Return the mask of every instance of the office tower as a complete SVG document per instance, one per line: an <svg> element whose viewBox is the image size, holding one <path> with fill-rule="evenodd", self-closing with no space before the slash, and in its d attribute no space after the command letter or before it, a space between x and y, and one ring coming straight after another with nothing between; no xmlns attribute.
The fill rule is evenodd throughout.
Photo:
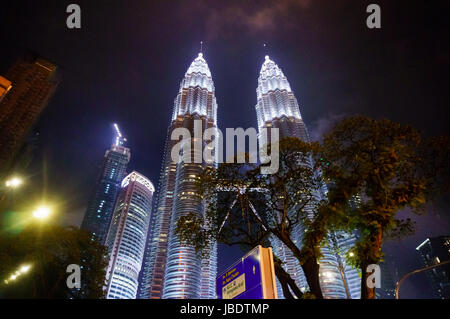
<svg viewBox="0 0 450 319"><path fill-rule="evenodd" d="M261 132L263 128L278 128L280 138L287 137L296 137L309 143L310 139L307 128L301 116L299 105L287 79L276 63L266 56L258 79L256 108L258 127L260 134L260 145L267 143L266 138ZM347 266L343 267L344 277L339 270L339 256L331 251L329 247L323 247L322 252L323 256L320 263L320 273L319 277L323 293L325 298L346 298L350 295L359 295L355 293L347 293L349 289L346 290L343 278L352 278L352 285L356 275L356 271ZM309 289L302 269L297 260L292 253L279 239L272 237L273 253L284 262L285 269L293 278L302 292ZM296 245L301 245L303 229L302 225L297 224L292 233L292 239ZM325 183L322 188L317 191L317 199L322 198L326 193ZM278 283L278 296L284 296ZM339 246L341 246L341 239L337 239ZM305 165L312 165L312 160Z"/></svg>
<svg viewBox="0 0 450 319"><path fill-rule="evenodd" d="M396 284L395 273L393 272L392 263L390 263L390 256L384 256L385 261L379 263L381 275L381 288L376 288L375 293L376 291L376 299L395 299L395 288Z"/></svg>
<svg viewBox="0 0 450 319"><path fill-rule="evenodd" d="M11 83L9 80L1 76L0 77L0 103L6 95L10 90L12 88Z"/></svg>
<svg viewBox="0 0 450 319"><path fill-rule="evenodd" d="M450 236L442 236L436 237L428 238L416 248L417 252L424 267L426 267L438 264L442 262L450 260ZM450 264L445 265L426 271L428 277L432 286L435 298L444 299L450 299Z"/></svg>
<svg viewBox="0 0 450 319"><path fill-rule="evenodd" d="M139 294L139 298L215 298L216 253L216 247L212 247L210 258L200 259L193 248L181 245L175 234L176 223L180 217L191 212L203 215L204 211L202 200L196 191L196 181L199 175L207 164L201 158L201 154L197 154L193 146L191 153L194 157L200 159L200 163L173 162L171 158L172 147L178 142L178 135L175 142L171 140L172 131L177 128L186 128L194 137L194 120L199 121L202 125L202 130L217 127L217 105L215 95L214 85L209 67L200 52L188 69L181 83L178 94L175 99L172 117L168 130L158 190L157 202L152 214L152 235L149 239L145 260L145 271ZM192 143L197 143L193 137Z"/></svg>
<svg viewBox="0 0 450 319"><path fill-rule="evenodd" d="M4 176L11 173L17 156L23 144L36 122L39 116L48 103L54 93L59 81L59 73L56 65L31 53L27 53L15 63L0 82L0 96L4 96L0 103L0 147L2 151L0 153L0 176Z"/></svg>
<svg viewBox="0 0 450 319"><path fill-rule="evenodd" d="M330 243L328 250L337 263L337 267L339 272L339 277L338 286L342 280L345 291L345 298L350 299L361 299L361 278L359 272L348 263L346 256L349 252L349 249L353 247L356 243L356 236L341 232L329 234L328 239ZM336 296L341 298L342 296Z"/></svg>
<svg viewBox="0 0 450 319"><path fill-rule="evenodd" d="M120 188L120 184L126 173L127 166L130 160L130 149L124 146L126 140L122 135L116 123L114 125L116 135L113 143L110 149L106 151L89 203L82 223L81 228L92 233L93 238L96 238L100 243L104 244L111 220L112 214Z"/></svg>
<svg viewBox="0 0 450 319"><path fill-rule="evenodd" d="M150 221L152 199L154 191L154 187L150 180L138 172L134 171L124 178L121 184L122 188L118 197L106 241L110 258L107 273L107 299L135 299L137 295L139 274L140 274Z"/></svg>

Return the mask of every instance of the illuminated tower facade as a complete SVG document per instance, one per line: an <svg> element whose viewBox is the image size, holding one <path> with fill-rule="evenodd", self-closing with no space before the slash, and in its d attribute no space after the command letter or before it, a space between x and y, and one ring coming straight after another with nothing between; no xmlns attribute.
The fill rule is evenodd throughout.
<svg viewBox="0 0 450 319"><path fill-rule="evenodd" d="M0 77L0 103L6 95L10 90L12 88L11 83L9 80L1 76Z"/></svg>
<svg viewBox="0 0 450 319"><path fill-rule="evenodd" d="M4 77L0 77L0 177L10 173L14 168L16 159L25 140L34 126L39 116L46 106L53 95L59 82L60 77L58 69L56 65L31 53L27 53L14 64Z"/></svg>
<svg viewBox="0 0 450 319"><path fill-rule="evenodd" d="M260 145L264 145L267 141L263 140L266 137L260 132L265 128L278 128L280 138L287 137L296 137L304 141L309 142L310 140L307 128L301 116L300 109L296 98L285 75L275 62L266 56L259 75L257 90L257 101L256 108L258 127L260 134ZM338 256L327 248L323 248L320 270L320 280L323 293L325 298L348 298L339 267L339 263ZM296 282L299 288L304 291L309 289L302 269L297 260L289 249L278 238L272 238L273 253L284 262L284 267ZM292 234L293 242L297 245L301 245L303 229L302 225L298 224L294 228ZM316 196L319 199L326 194L325 184L322 188L317 190ZM347 267L343 270L353 277L352 269ZM278 283L278 296L284 296ZM306 164L312 166L312 160Z"/></svg>
<svg viewBox="0 0 450 319"><path fill-rule="evenodd" d="M82 223L81 228L92 233L93 238L96 238L100 243L104 244L109 227L116 200L120 189L120 185L126 174L126 170L131 157L130 149L124 146L126 140L122 135L118 128L117 124L113 124L116 134L113 144L110 149L106 151L93 192L89 201L87 209Z"/></svg>
<svg viewBox="0 0 450 319"><path fill-rule="evenodd" d="M415 249L420 258L421 264L425 267L433 266L442 262L450 260L450 236L441 236L435 237L428 238ZM433 292L435 298L444 299L450 299L450 265L448 264L427 271L426 273L431 285Z"/></svg>
<svg viewBox="0 0 450 319"><path fill-rule="evenodd" d="M124 178L121 184L121 190L117 200L106 241L110 258L107 273L107 299L135 299L137 294L139 276L141 269L146 242L149 229L152 199L154 191L154 187L150 180L141 174L134 171Z"/></svg>
<svg viewBox="0 0 450 319"><path fill-rule="evenodd" d="M204 204L196 189L196 181L200 174L207 165L215 165L214 163L208 164L202 160L202 155L195 152L194 144L198 142L195 138L191 140L192 163L181 161L176 162L172 160L171 153L175 144L179 142L178 135L172 140L172 132L178 128L186 129L194 137L194 123L201 123L201 131L217 127L217 106L214 85L209 68L201 52L186 71L175 100L171 122L168 129L158 190L157 201L152 214L152 234L148 241L145 260L144 273L139 292L139 298L215 298L215 283L217 250L216 246L212 247L209 258L200 259L193 248L181 245L175 233L176 223L180 217L193 212L200 215L204 213Z"/></svg>

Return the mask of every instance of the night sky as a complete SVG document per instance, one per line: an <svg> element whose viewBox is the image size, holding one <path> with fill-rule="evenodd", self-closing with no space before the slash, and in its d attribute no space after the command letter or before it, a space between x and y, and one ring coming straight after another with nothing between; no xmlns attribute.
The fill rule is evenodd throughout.
<svg viewBox="0 0 450 319"><path fill-rule="evenodd" d="M0 11L0 74L4 74L23 49L30 49L60 66L63 81L36 126L40 133L39 147L29 171L30 196L48 196L59 203L62 223L66 225L80 225L90 192L105 151L113 141L112 123L116 121L128 139L132 154L129 170L137 170L150 178L156 187L161 167L162 151L172 111L173 102L184 74L200 48L200 41L204 41L203 52L211 70L216 89L219 128L256 127L255 109L257 79L264 55L268 54L284 71L299 102L303 117L313 137L318 137L338 119L348 114L359 114L411 124L427 135L449 134L448 106L450 101L449 69L450 65L449 34L450 6L448 1L349 1L340 0L206 1L186 0L182 1L46 0L16 0L2 3ZM448 207L430 209L429 216L416 218L419 228L416 234L399 242L388 243L385 247L401 274L420 267L414 248L428 236L450 235L450 225ZM424 276L419 276L403 285L404 297L428 297L431 290ZM382 29L372 31L366 27L366 7L370 2L381 5ZM82 14L82 28L71 30L66 27L66 6L71 3L80 4ZM218 268L223 269L242 253L232 249L222 249Z"/></svg>

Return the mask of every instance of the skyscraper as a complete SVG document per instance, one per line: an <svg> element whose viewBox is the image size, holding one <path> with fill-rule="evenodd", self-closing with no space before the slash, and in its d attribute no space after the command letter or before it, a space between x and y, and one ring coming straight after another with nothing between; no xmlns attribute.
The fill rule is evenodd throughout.
<svg viewBox="0 0 450 319"><path fill-rule="evenodd" d="M100 243L104 244L110 223L116 200L118 194L120 189L120 184L126 173L127 166L130 160L130 149L124 146L126 140L119 131L117 124L113 124L116 131L115 139L110 149L106 151L97 179L94 189L88 204L87 210L82 223L81 228L92 233L94 238L96 238Z"/></svg>
<svg viewBox="0 0 450 319"><path fill-rule="evenodd" d="M424 267L435 265L445 261L450 260L450 236L442 236L438 237L428 238L416 248L416 250ZM427 271L426 273L432 286L435 297L441 299L450 299L450 265L448 264Z"/></svg>
<svg viewBox="0 0 450 319"><path fill-rule="evenodd" d="M118 197L106 241L110 258L107 273L107 299L135 299L138 288L138 280L141 269L150 221L152 197L154 192L154 187L150 180L144 176L134 171L124 178L121 184L122 188Z"/></svg>
<svg viewBox="0 0 450 319"><path fill-rule="evenodd" d="M196 191L196 180L206 165L212 165L204 162L196 163L176 162L172 161L171 154L172 148L179 140L171 141L172 132L177 128L185 128L194 136L194 121L200 121L203 129L217 127L217 106L214 85L209 68L201 52L186 71L175 100L171 122L168 129L156 204L152 216L152 235L149 239L146 251L145 266L139 297L144 298L215 298L216 254L216 247L212 248L210 258L200 259L193 248L181 245L175 233L176 223L180 217L192 212L200 215L204 213L202 200ZM196 154L193 146L192 155L196 158L202 154ZM196 142L194 137L192 143Z"/></svg>
<svg viewBox="0 0 450 319"><path fill-rule="evenodd" d="M395 269L393 264L391 261L392 256L388 256L384 255L384 261L379 263L381 275L381 287L376 289L376 299L395 299L395 288L396 284L395 273Z"/></svg>
<svg viewBox="0 0 450 319"><path fill-rule="evenodd" d="M266 56L259 75L257 90L257 101L256 108L258 127L260 134L260 145L266 144L265 137L261 132L263 128L278 128L280 138L287 137L296 137L309 143L310 139L306 126L301 116L299 105L287 79L281 69L267 56ZM321 249L323 256L320 263L320 272L319 276L323 293L325 298L346 298L357 294L349 293L344 284L346 276L353 279L358 276L356 271L348 267L342 267L344 276L339 270L339 256L331 252L329 248L325 247ZM299 288L304 291L308 289L307 282L302 269L297 260L289 249L278 239L273 237L271 240L273 247L273 253L283 261L285 269L293 278L296 282ZM294 228L291 236L296 245L301 245L302 235L304 231L302 225L298 224ZM326 194L326 186L324 185L321 189L317 190L317 197L320 198ZM278 284L278 295L283 296L280 285ZM312 159L311 162L305 164L312 165ZM347 244L349 244L349 239L347 238Z"/></svg>
<svg viewBox="0 0 450 319"><path fill-rule="evenodd" d="M10 81L5 78L1 76L0 77L0 103L2 100L10 90L12 88L11 83Z"/></svg>
<svg viewBox="0 0 450 319"><path fill-rule="evenodd" d="M20 149L31 130L35 124L39 116L53 95L59 82L59 73L56 65L31 53L27 53L14 64L0 83L3 98L0 102L0 147L2 151L0 153L0 176L10 173Z"/></svg>

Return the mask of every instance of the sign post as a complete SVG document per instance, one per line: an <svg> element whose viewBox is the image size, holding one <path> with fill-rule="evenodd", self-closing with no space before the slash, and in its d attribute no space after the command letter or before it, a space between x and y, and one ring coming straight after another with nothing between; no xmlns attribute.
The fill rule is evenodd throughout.
<svg viewBox="0 0 450 319"><path fill-rule="evenodd" d="M218 276L216 280L217 299L277 299L277 295L272 248L263 248L260 244Z"/></svg>

